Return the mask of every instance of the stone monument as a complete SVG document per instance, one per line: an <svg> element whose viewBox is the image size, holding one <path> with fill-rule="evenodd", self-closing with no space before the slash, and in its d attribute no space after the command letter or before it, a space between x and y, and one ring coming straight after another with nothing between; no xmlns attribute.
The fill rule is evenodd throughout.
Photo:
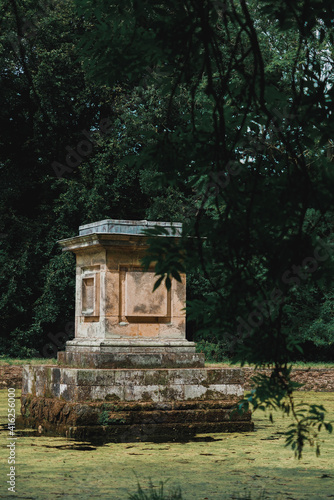
<svg viewBox="0 0 334 500"><path fill-rule="evenodd" d="M22 400L22 416L25 423L78 439L103 441L124 440L163 440L188 438L202 432L248 431L253 428L250 413L240 415L233 411L233 407L243 393L243 372L239 369L204 368L204 355L195 352L195 344L186 339L185 322L186 276L182 274L180 282L173 280L169 291L162 285L153 293L156 276L153 268L143 271L141 260L148 246L143 229L161 225L165 230L165 238L179 238L183 226L179 223L113 220L109 219L79 227L79 235L59 242L64 251L73 251L76 259L75 339L67 342L65 352L58 352L58 366L26 366L24 370Z"/></svg>

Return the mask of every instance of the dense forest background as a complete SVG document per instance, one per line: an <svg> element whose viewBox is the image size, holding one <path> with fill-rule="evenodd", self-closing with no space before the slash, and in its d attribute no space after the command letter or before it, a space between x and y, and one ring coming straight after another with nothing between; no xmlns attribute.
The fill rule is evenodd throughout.
<svg viewBox="0 0 334 500"><path fill-rule="evenodd" d="M324 79L313 58L312 74L318 73L318 84L314 86L298 117L286 106L294 90L289 82L289 72L296 74L295 62L298 46L293 24L283 34L262 16L255 17L259 38L263 43L264 63L273 85L268 95L277 114L256 150L268 181L258 185L257 197L258 208L254 222L257 233L247 232L237 218L229 236L218 226L225 202L217 200L219 184L226 183L226 175L209 168L210 192L203 185L203 154L213 163L216 150L210 151L213 134L209 126L210 94L206 82L195 81L194 74L186 76L173 95L160 84L164 76L163 69L149 66L145 75L137 75L130 53L128 61L131 75L123 73L116 53L110 54L116 76L110 81L92 78L90 66L82 62L79 49L83 35L91 30L94 24L89 16L79 15L72 0L52 1L15 0L8 2L1 0L0 65L1 132L0 143L0 353L13 356L56 355L49 335L58 336L59 346L73 334L74 306L74 255L62 253L57 241L78 234L78 226L106 218L181 221L189 228L201 217L200 224L216 237L216 246L232 252L254 236L250 258L255 286L263 282L266 270L260 256L289 251L289 247L282 246L287 234L276 234L278 239L274 246L276 226L269 227L263 217L280 211L280 225L286 216L285 208L298 193L295 188L287 188L278 174L283 156L277 142L281 133L290 133L291 145L295 139L291 131L294 121L305 122L319 88L328 84L331 75ZM189 335L215 360L234 353L233 332L236 326L231 316L245 292L250 293L249 282L240 275L231 288L223 286L216 276L225 272L220 265L230 258L222 256L220 264L205 269L200 256L188 262ZM329 261L324 269L318 268L316 277L304 278L286 296L284 321L296 342L290 350L290 357L296 359L334 359L334 295ZM278 274L312 254L310 234L326 239L332 227L332 177L317 176L311 179L320 185L326 210L306 201L301 193L300 206L303 217L298 232L306 238L295 240L292 244L299 247L288 266L281 267L277 255ZM327 135L309 144L308 162L312 174L315 165L327 172L330 161L330 126ZM259 128L254 120L246 125L248 141L238 153L243 163L254 156L254 146ZM229 123L234 131L240 127L233 115L233 99L242 100L243 91L239 76L234 74L235 95L231 97ZM189 126L192 120L199 122L197 142L189 142ZM141 152L155 148L154 162L138 160ZM251 191L241 190L238 210L242 213L241 199L254 198L254 182ZM182 162L190 167L198 161L195 181L188 170L184 174ZM329 43L322 31L316 41L319 45ZM172 131L179 140L166 141L166 131ZM212 81L213 94L226 91ZM187 158L179 146L181 142L190 151ZM304 186L306 177L295 178L297 185ZM228 22L218 16L212 23ZM100 46L101 59L108 52ZM276 183L275 192L270 191L271 183ZM319 111L319 123L326 119ZM236 27L231 36L238 40ZM215 262L209 251L206 258ZM253 159L247 176L255 165ZM280 91L287 97L282 101Z"/></svg>
<svg viewBox="0 0 334 500"><path fill-rule="evenodd" d="M189 193L170 188L157 190L152 181L154 174L149 168L130 166L122 160L128 155L143 146L142 128L148 128L157 131L166 126L167 97L164 102L158 98L153 88L147 86L135 87L123 82L113 88L89 83L76 51L79 36L86 27L75 12L73 2L41 2L37 9L35 1L2 3L1 62L1 121L0 184L1 194L0 241L1 293L0 312L1 326L0 353L14 356L47 355L48 333L55 335L63 332L64 340L73 334L74 306L74 255L62 253L56 241L78 234L79 225L107 218L123 219L180 220L190 217L193 210L188 203ZM173 119L177 124L180 111L175 107ZM55 355L51 346L50 354Z"/></svg>

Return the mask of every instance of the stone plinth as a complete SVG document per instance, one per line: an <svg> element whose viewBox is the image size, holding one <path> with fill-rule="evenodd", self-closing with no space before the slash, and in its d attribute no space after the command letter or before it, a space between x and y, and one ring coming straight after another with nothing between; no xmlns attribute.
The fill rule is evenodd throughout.
<svg viewBox="0 0 334 500"><path fill-rule="evenodd" d="M184 341L160 341L136 339L137 340L102 341L88 341L84 342L75 340L67 343L65 352L58 352L58 362L60 365L81 367L98 368L127 368L142 367L146 368L155 367L165 368L188 367L202 367L204 356L194 352L194 348L190 342Z"/></svg>
<svg viewBox="0 0 334 500"><path fill-rule="evenodd" d="M36 427L41 426L44 431L54 432L78 439L100 442L142 440L164 441L189 439L198 433L211 432L232 432L249 431L253 429L250 411L241 415L234 411L234 407L243 394L243 371L239 369L180 368L176 369L78 369L54 366L25 366L23 373L22 413L27 422Z"/></svg>
<svg viewBox="0 0 334 500"><path fill-rule="evenodd" d="M64 251L73 251L76 255L76 288L75 339L67 342L65 352L58 353L58 366L26 366L23 371L22 409L22 422L45 431L79 439L100 442L113 441L150 440L157 441L189 439L197 433L207 432L248 431L253 429L250 412L240 415L232 409L243 395L243 371L239 369L204 369L204 355L195 352L195 344L186 339L185 322L186 277L182 274L180 283L173 278L170 291L163 286L152 292L156 278L153 268L144 271L140 263L148 246L146 237L141 234L142 229L155 225L163 227L166 238L180 238L182 224L161 222L107 220L79 227L79 236L60 241Z"/></svg>
<svg viewBox="0 0 334 500"><path fill-rule="evenodd" d="M78 402L87 401L123 401L131 402L144 400L155 402L223 399L227 396L242 397L243 393L243 372L239 369L211 369L207 368L195 369L92 369L72 368L53 366L25 366L23 373L23 385L22 394L31 394L38 397L56 397L66 401Z"/></svg>

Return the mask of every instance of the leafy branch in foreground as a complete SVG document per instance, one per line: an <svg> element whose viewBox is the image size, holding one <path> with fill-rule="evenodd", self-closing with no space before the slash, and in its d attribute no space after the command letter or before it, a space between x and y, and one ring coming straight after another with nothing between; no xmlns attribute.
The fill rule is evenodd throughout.
<svg viewBox="0 0 334 500"><path fill-rule="evenodd" d="M143 230L143 232L148 238L147 242L149 246L149 249L141 261L144 268L146 271L154 262L155 268L155 275L160 276L157 280L152 291L155 291L165 279L165 285L168 291L171 287L171 278L173 278L180 282L181 282L181 274L185 272L185 270L180 245L178 239L171 238L168 232L165 228L156 226L156 227ZM172 231L175 236L176 233L175 228L172 227Z"/></svg>
<svg viewBox="0 0 334 500"><path fill-rule="evenodd" d="M130 154L137 165L145 165L153 172L151 189L178 189L187 199L182 238L153 237L145 264L154 265L158 284L171 285L171 276L178 280L183 269L201 275L209 289L198 291L195 303L188 297L193 322L199 323L202 334L234 345L234 358L242 363L273 368L272 377L258 381L259 385L251 400L258 406L279 407L293 414L296 424L291 430L291 442L300 457L305 441L312 443L313 430L322 425L321 410L314 408L315 413L300 414L292 399L293 385L290 381L287 366L301 353L300 330L308 327L309 320L294 322L294 313L307 298L312 304L317 302L322 284L331 289L334 277L332 229L334 208L334 181L332 157L327 155L328 145L334 136L334 104L333 1L282 1L278 4L265 0L244 0L221 3L211 0L170 0L166 6L159 1L125 0L121 3L103 0L76 0L79 14L91 22L92 29L84 33L79 45L84 66L91 77L111 86L120 81L140 87L153 86L159 101L168 100L161 126L140 133L139 147ZM322 244L317 240L323 233Z"/></svg>
<svg viewBox="0 0 334 500"><path fill-rule="evenodd" d="M316 455L320 456L320 449L319 432L323 429L332 434L333 429L332 422L325 420L326 409L321 405L298 403L294 401L293 391L303 385L292 381L290 377L292 367L275 366L270 376L259 374L255 375L252 380L256 386L251 392L245 395L243 400L239 404L238 409L241 413L250 409L255 410L270 411L269 418L273 423L273 411L280 411L285 415L293 417L293 422L289 426L289 430L285 433L286 439L286 446L290 446L294 450L296 458L301 459L303 450L306 443L315 448Z"/></svg>

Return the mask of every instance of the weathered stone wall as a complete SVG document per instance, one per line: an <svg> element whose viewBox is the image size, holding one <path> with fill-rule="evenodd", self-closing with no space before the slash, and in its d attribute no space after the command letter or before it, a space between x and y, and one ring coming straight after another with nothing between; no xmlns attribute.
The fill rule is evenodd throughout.
<svg viewBox="0 0 334 500"><path fill-rule="evenodd" d="M54 397L69 401L152 401L156 402L171 401L204 400L220 400L232 395L242 397L244 377L242 369L194 368L172 369L91 369L50 366L24 366L22 395L30 394L39 397Z"/></svg>
<svg viewBox="0 0 334 500"><path fill-rule="evenodd" d="M157 402L125 402L73 403L53 398L46 398L27 396L22 396L22 418L18 425L30 426L37 429L42 433L58 434L77 439L99 443L114 441L118 442L145 441L181 441L189 439L200 433L231 432L246 432L254 430L250 411L240 415L233 408L239 399L234 396L228 397L223 400L209 401L173 401L161 403Z"/></svg>
<svg viewBox="0 0 334 500"><path fill-rule="evenodd" d="M300 390L305 391L328 392L334 392L334 369L322 368L324 369L317 369L314 368L310 369L293 369L293 380L305 384ZM21 388L22 386L22 373L23 367L19 365L0 365L0 388L12 387ZM251 377L254 376L254 370L251 368L244 368L245 384L245 389L248 390L251 386Z"/></svg>
<svg viewBox="0 0 334 500"><path fill-rule="evenodd" d="M235 406L242 397L244 377L242 369L203 368L145 369L97 369L50 366L24 366L21 404L22 425L28 425L38 429L82 440L113 441L149 440L160 441L189 439L199 433L218 432L234 432L251 431L253 427L250 412L240 415L235 410Z"/></svg>

